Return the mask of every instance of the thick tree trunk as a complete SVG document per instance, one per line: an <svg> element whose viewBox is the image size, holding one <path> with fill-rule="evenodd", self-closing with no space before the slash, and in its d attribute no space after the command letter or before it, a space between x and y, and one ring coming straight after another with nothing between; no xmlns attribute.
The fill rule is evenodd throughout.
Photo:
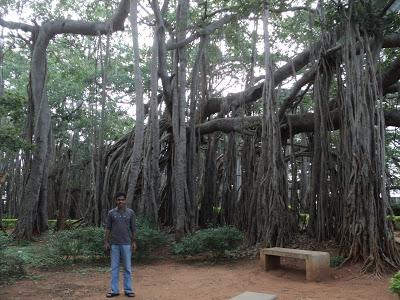
<svg viewBox="0 0 400 300"><path fill-rule="evenodd" d="M329 150L330 137L329 132L329 126L332 122L329 113L329 104L328 102L333 70L329 63L322 54L335 43L329 33L323 33L321 51L317 54L318 60L318 68L314 85L313 97L314 99L314 131L312 173L312 178L310 196L311 198L309 202L312 207L310 214L310 230L318 241L323 241L331 238L330 233L330 229L334 221L330 219L329 210L329 206L331 206L329 194L331 195L329 178L333 178L329 172L329 165L331 160Z"/></svg>
<svg viewBox="0 0 400 300"><path fill-rule="evenodd" d="M241 151L239 171L240 183L238 194L238 201L236 205L235 218L235 223L241 230L247 230L250 226L252 216L251 215L251 208L253 205L255 199L252 198L253 189L256 179L256 169L255 165L256 155L255 146L256 136L242 135L243 145ZM255 19L254 24L254 29L252 35L252 43L251 66L247 75L248 81L246 84L246 89L251 86L254 86L255 82L255 78L254 74L257 54L257 39L258 19ZM242 105L238 111L242 118L252 115L252 107L251 103L246 105Z"/></svg>
<svg viewBox="0 0 400 300"><path fill-rule="evenodd" d="M202 202L200 203L199 220L198 219L199 226L206 226L213 223L214 219L214 209L216 209L218 205L217 200L217 163L217 134L213 134L208 136L208 145L206 155L204 172L205 176L203 178L204 182L203 187L203 191Z"/></svg>
<svg viewBox="0 0 400 300"><path fill-rule="evenodd" d="M22 196L20 207L20 212L18 222L13 234L18 239L32 239L34 226L33 225L38 208L40 190L43 183L43 176L46 171L44 170L48 151L48 139L50 128L50 109L45 89L46 75L47 70L46 63L46 51L49 41L49 37L46 31L47 29L41 28L38 33L36 41L34 43L34 47L32 55L31 74L31 84L34 108L34 141L35 147L33 151L33 155L31 167Z"/></svg>
<svg viewBox="0 0 400 300"><path fill-rule="evenodd" d="M196 122L198 118L199 108L198 109L199 86L200 64L203 59L205 46L208 41L206 37L201 37L200 43L191 75L190 101L189 122L189 139L187 153L187 177L189 201L192 203L190 215L193 215L197 226L198 213L197 205L199 182L199 156L198 141L196 135Z"/></svg>
<svg viewBox="0 0 400 300"><path fill-rule="evenodd" d="M144 182L143 184L144 196L141 200L143 204L138 206L144 206L148 208L144 210L146 215L156 223L158 222L158 212L160 201L160 170L159 166L160 152L160 140L158 112L158 101L157 96L158 78L157 70L158 72L158 40L157 33L155 30L154 35L152 53L151 84L150 112L148 130L147 156L144 164L143 171Z"/></svg>
<svg viewBox="0 0 400 300"><path fill-rule="evenodd" d="M344 251L347 255L347 260L364 262L363 271L373 271L379 274L389 268L397 270L400 265L399 253L395 244L392 225L386 217L388 210L388 197L386 193L384 125L381 100L382 96L376 73L380 50L382 43L378 33L372 43L368 42L371 38L363 34L368 30L355 22L357 15L347 16L348 22L345 33L345 44L343 54L343 66L342 75L346 83L339 92L342 103L341 120L344 125L341 130L341 143L340 147L342 162L340 169L341 183L343 187L343 223L342 230L338 233ZM355 46L360 41L363 48L358 52ZM355 14L361 12L355 9L351 12Z"/></svg>
<svg viewBox="0 0 400 300"><path fill-rule="evenodd" d="M3 198L4 191L6 188L6 183L5 185L6 179L6 173L4 173L3 168L0 168L0 201L1 199L0 206L0 230L4 230L2 220L3 218L4 204L2 200Z"/></svg>
<svg viewBox="0 0 400 300"><path fill-rule="evenodd" d="M57 212L58 210L57 222L56 226L57 230L64 230L66 227L66 222L69 216L70 208L70 191L69 187L71 178L70 174L71 158L71 154L69 149L60 149L61 159L59 169L61 172L59 179L59 188L57 198L58 207Z"/></svg>
<svg viewBox="0 0 400 300"><path fill-rule="evenodd" d="M5 182L6 176L4 170L5 169L2 164L3 157L0 157L0 229L3 229L2 221L3 215L3 207L4 205L2 200L5 187ZM4 90L3 69L3 56L4 58L3 49L4 45L3 36L3 30L1 30L0 37L0 100L3 96ZM0 116L0 125L2 125L2 116Z"/></svg>
<svg viewBox="0 0 400 300"><path fill-rule="evenodd" d="M104 158L105 152L105 135L107 119L107 108L106 104L107 96L108 74L110 50L110 34L108 34L106 38L106 43L104 53L103 50L103 43L101 43L101 37L99 37L100 48L101 48L100 62L102 79L101 84L101 106L100 119L98 139L97 142L96 171L95 190L95 194L94 198L96 203L94 209L97 210L96 216L98 216L94 223L100 226L101 220L105 220L107 213L106 203L106 198L104 194L104 184L105 162Z"/></svg>
<svg viewBox="0 0 400 300"><path fill-rule="evenodd" d="M172 181L172 193L175 204L175 225L176 239L179 240L184 236L185 232L189 232L193 229L194 223L194 215L192 215L192 205L188 193L187 179L186 132L185 112L186 106L186 77L187 59L186 46L177 49L175 56L175 66L177 75L174 79L172 118L172 126L174 142L173 174ZM186 34L188 17L189 0L180 0L177 9L177 33L176 37L178 43L186 38Z"/></svg>
<svg viewBox="0 0 400 300"><path fill-rule="evenodd" d="M221 221L225 224L230 225L234 223L234 218L238 194L237 191L236 164L237 166L237 149L236 136L232 133L227 136L227 141L225 141L224 161L224 165L221 186L222 184L221 211Z"/></svg>
<svg viewBox="0 0 400 300"><path fill-rule="evenodd" d="M4 92L4 85L3 70L4 52L4 37L3 30L1 30L0 35L0 100L3 96Z"/></svg>
<svg viewBox="0 0 400 300"><path fill-rule="evenodd" d="M136 113L135 132L135 136L132 154L131 155L131 161L129 181L127 196L127 203L129 207L133 207L133 203L138 179L141 168L144 138L144 115L143 92L143 82L140 67L139 43L137 7L138 3L137 0L131 0L130 13L129 21L130 21L132 31L133 49L134 55L133 59L135 76L134 80L135 86ZM144 212L144 206L139 206L139 210L138 212L141 216ZM140 199L139 199L139 204L144 202ZM144 197L141 194L139 198Z"/></svg>
<svg viewBox="0 0 400 300"><path fill-rule="evenodd" d="M43 176L47 172L45 163L48 150L48 138L50 127L51 114L46 91L46 76L47 68L46 64L47 56L47 48L49 41L58 34L69 33L87 35L109 34L118 30L123 30L123 25L128 13L129 0L121 0L118 8L116 12L110 19L105 22L91 22L67 20L48 22L36 27L24 24L11 22L6 22L0 18L1 25L14 29L20 29L30 32L34 35L34 41L31 66L31 86L34 109L34 143L35 147L33 152L32 161L23 190L20 209L20 216L15 230L13 234L17 239L31 239L33 234L33 223L36 217L39 201L39 195L43 182Z"/></svg>
<svg viewBox="0 0 400 300"><path fill-rule="evenodd" d="M44 232L48 230L48 192L49 182L48 177L49 163L51 158L52 150L51 137L52 133L50 129L48 140L48 145L47 155L44 167L43 181L40 192L39 197L38 210L36 218L36 230L34 227L34 231L40 233Z"/></svg>
<svg viewBox="0 0 400 300"><path fill-rule="evenodd" d="M275 96L273 90L274 86L272 72L272 63L270 53L270 46L268 26L269 20L269 12L268 1L265 2L263 19L264 29L265 67L266 77L263 95L262 147L258 170L257 171L257 178L254 196L257 202L254 213L256 214L256 236L257 240L262 241L268 246L284 246L288 241L291 235L294 231L288 205L288 192L287 183L286 166L283 160L282 151L279 122L276 113Z"/></svg>

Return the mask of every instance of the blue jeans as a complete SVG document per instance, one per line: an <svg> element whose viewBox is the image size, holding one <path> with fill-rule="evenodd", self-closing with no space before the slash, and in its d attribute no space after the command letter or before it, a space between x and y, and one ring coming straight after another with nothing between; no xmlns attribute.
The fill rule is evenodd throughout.
<svg viewBox="0 0 400 300"><path fill-rule="evenodd" d="M119 293L119 270L120 260L122 256L122 260L124 269L124 289L125 293L133 292L132 283L132 279L131 256L131 245L111 245L111 293Z"/></svg>

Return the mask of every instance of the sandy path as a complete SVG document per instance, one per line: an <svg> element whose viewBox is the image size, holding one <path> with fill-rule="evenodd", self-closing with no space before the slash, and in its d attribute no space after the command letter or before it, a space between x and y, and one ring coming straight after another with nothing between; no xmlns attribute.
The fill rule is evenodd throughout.
<svg viewBox="0 0 400 300"><path fill-rule="evenodd" d="M263 272L255 260L217 265L184 264L166 260L148 265L140 265L135 268L134 277L134 282L137 294L136 300L170 300L183 299L198 300L208 299L217 300L228 299L245 291L249 291L276 294L279 300L292 299L302 300L321 299L377 299L381 300L396 299L388 290L389 276L380 279L360 276L356 267L334 270L330 281L318 283L306 282L304 267L299 263L291 261L285 261L292 267L268 272ZM40 272L38 279L19 281L11 285L3 286L0 290L0 299L5 300L31 299L35 300L58 299L106 299L105 294L108 288L109 274L98 268L82 269L78 270L68 267L67 269L49 272ZM127 299L124 295L112 299Z"/></svg>

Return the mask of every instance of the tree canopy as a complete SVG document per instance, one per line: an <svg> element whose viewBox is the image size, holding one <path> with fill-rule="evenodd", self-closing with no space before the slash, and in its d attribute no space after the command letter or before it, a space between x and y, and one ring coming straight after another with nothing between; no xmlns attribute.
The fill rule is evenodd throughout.
<svg viewBox="0 0 400 300"><path fill-rule="evenodd" d="M400 55L400 19L396 1L319 1L309 0L287 1L235 1L230 0L141 2L124 0L107 2L65 0L53 1L30 1L2 0L0 8L1 43L0 48L0 150L0 171L9 175L1 193L6 199L5 212L19 217L15 237L28 238L47 229L47 217L57 217L61 229L67 218L75 218L84 223L100 225L118 190L129 191L128 202L140 214L162 225L174 227L178 241L184 234L210 224L231 224L246 232L249 243L261 242L269 246L281 246L290 242L292 235L301 230L300 214L309 214L307 233L319 241L335 239L349 261L363 261L365 270L379 272L400 266L400 258L394 242L392 225L386 217L391 214L389 189L400 186L398 150Z"/></svg>

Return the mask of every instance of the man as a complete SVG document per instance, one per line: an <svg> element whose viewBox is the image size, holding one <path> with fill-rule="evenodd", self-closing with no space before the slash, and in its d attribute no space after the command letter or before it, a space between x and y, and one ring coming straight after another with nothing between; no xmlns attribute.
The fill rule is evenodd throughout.
<svg viewBox="0 0 400 300"><path fill-rule="evenodd" d="M135 215L133 210L126 207L126 194L122 192L118 192L115 197L116 201L116 207L109 211L107 216L106 223L104 247L106 251L111 250L111 291L105 296L108 298L114 297L119 295L119 271L120 257L122 259L124 270L124 291L126 296L131 297L136 297L132 285L132 280L131 257L132 252L136 251L136 234Z"/></svg>

